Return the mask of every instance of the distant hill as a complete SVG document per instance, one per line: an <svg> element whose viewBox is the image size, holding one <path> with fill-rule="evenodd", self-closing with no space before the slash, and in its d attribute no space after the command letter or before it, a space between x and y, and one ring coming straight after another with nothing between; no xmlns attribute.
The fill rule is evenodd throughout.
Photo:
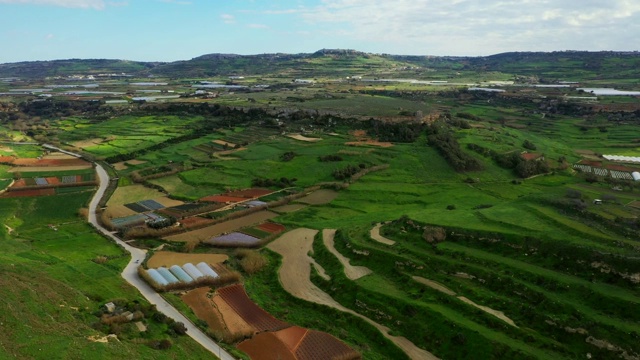
<svg viewBox="0 0 640 360"><path fill-rule="evenodd" d="M135 76L146 76L151 75L175 78L192 78L234 75L251 75L299 77L345 76L366 74L393 73L400 69L419 69L482 71L493 71L528 76L532 75L551 78L561 78L569 74L579 75L582 79L613 78L637 78L640 73L640 52L595 52L573 51L551 52L511 52L482 57L463 57L375 54L345 49L323 49L313 53L291 54L278 53L251 55L223 54L207 54L189 60L165 63L157 62L138 62L122 60L93 59L89 60L77 59L0 64L0 77L42 78L49 76L63 76L79 74L123 73Z"/></svg>

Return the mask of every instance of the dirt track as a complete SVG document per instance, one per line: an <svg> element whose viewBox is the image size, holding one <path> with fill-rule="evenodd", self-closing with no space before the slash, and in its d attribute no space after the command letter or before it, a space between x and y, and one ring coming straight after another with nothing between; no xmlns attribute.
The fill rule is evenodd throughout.
<svg viewBox="0 0 640 360"><path fill-rule="evenodd" d="M375 227L371 229L370 233L370 237L374 240L384 244L387 245L394 245L395 241L389 239L384 237L380 234L380 229L383 224L384 223L377 223Z"/></svg>
<svg viewBox="0 0 640 360"><path fill-rule="evenodd" d="M356 280L364 276L371 274L372 272L369 268L361 266L354 266L350 264L350 260L344 256L335 249L334 243L334 239L336 231L335 229L323 229L323 243L331 253L335 255L344 267L344 271L346 276L351 280Z"/></svg>
<svg viewBox="0 0 640 360"><path fill-rule="evenodd" d="M393 342L400 348L412 359L429 360L438 358L426 351L417 347L409 339L388 335L390 329L340 304L310 281L310 264L315 261L307 255L312 247L313 237L317 234L317 230L299 228L286 233L268 245L268 248L282 255L282 264L278 273L280 281L284 289L294 296L307 301L325 305L361 318L376 327L382 334Z"/></svg>
<svg viewBox="0 0 640 360"><path fill-rule="evenodd" d="M420 283L428 286L436 290L451 296L455 296L462 301L483 311L496 317L512 326L517 327L515 323L501 311L498 311L488 307L480 305L463 296L457 296L456 293L444 286L434 281L424 278L416 276L411 277L416 281Z"/></svg>
<svg viewBox="0 0 640 360"><path fill-rule="evenodd" d="M301 141L310 142L315 142L323 140L320 138L312 138L308 137L298 134L293 134L289 135L286 135L290 138Z"/></svg>

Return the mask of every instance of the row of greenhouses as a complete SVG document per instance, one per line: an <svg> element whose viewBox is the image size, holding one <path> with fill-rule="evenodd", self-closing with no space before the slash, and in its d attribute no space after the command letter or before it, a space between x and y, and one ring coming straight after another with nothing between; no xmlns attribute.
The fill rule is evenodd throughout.
<svg viewBox="0 0 640 360"><path fill-rule="evenodd" d="M168 268L164 267L160 267L156 269L148 269L147 272L151 279L161 286L179 283L191 283L205 277L218 278L219 276L211 267L210 265L204 262L201 262L194 266L192 263L185 264L181 267L176 264Z"/></svg>

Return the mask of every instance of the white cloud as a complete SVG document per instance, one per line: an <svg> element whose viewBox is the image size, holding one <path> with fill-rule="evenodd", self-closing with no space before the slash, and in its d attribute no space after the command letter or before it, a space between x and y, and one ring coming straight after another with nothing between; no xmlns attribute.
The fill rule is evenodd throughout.
<svg viewBox="0 0 640 360"><path fill-rule="evenodd" d="M322 0L320 6L265 12L266 15L289 13L314 26L327 36L339 35L370 48L387 49L402 53L452 55L480 55L506 51L583 49L596 50L614 49L621 50L637 44L637 39L640 35L640 0L585 0L575 1L563 0L452 0L448 1L432 0Z"/></svg>
<svg viewBox="0 0 640 360"><path fill-rule="evenodd" d="M258 24L254 23L252 24L248 24L247 27L257 29L268 29L269 27L269 26L262 24Z"/></svg>
<svg viewBox="0 0 640 360"><path fill-rule="evenodd" d="M25 4L44 5L48 5L64 7L71 8L82 8L87 9L91 8L94 9L101 10L105 8L105 2L102 0L0 0L0 4Z"/></svg>
<svg viewBox="0 0 640 360"><path fill-rule="evenodd" d="M220 17L223 21L223 22L227 24L231 24L235 23L235 18L233 15L227 14L221 14Z"/></svg>
<svg viewBox="0 0 640 360"><path fill-rule="evenodd" d="M51 34L47 34L45 37L46 40L50 40L54 38L54 35L50 33Z"/></svg>

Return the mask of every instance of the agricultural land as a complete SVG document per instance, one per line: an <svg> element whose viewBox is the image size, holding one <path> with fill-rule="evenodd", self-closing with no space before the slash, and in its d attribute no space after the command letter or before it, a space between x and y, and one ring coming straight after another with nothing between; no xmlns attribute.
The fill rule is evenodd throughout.
<svg viewBox="0 0 640 360"><path fill-rule="evenodd" d="M113 358L160 359L221 357L243 359L640 359L640 54L607 52L510 53L478 58L379 55L347 50L323 50L313 54L236 56L212 54L173 64L86 60L0 64L0 279L0 358ZM174 320L148 301L151 293L185 316L185 324ZM196 329L221 346L224 355L212 354L197 341ZM67 87L91 84L86 92Z"/></svg>

